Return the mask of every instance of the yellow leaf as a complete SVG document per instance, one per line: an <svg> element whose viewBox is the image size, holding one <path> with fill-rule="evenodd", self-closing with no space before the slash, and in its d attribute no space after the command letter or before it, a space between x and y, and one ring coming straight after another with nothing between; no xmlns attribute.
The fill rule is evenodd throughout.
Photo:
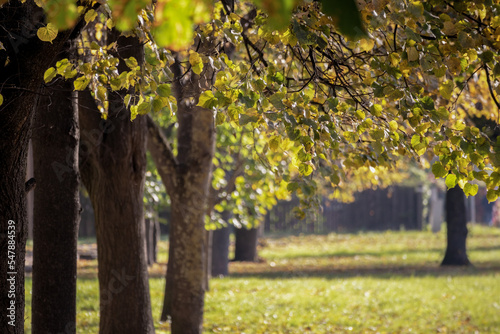
<svg viewBox="0 0 500 334"><path fill-rule="evenodd" d="M362 51L366 51L367 52L373 49L375 43L373 39L361 39L359 42L359 46Z"/></svg>
<svg viewBox="0 0 500 334"><path fill-rule="evenodd" d="M57 74L57 70L53 67L51 67L45 71L44 75L44 79L45 83L47 83L51 81L55 78Z"/></svg>
<svg viewBox="0 0 500 334"><path fill-rule="evenodd" d="M409 47L407 51L408 57L408 61L415 61L419 59L419 54L416 48L414 47Z"/></svg>
<svg viewBox="0 0 500 334"><path fill-rule="evenodd" d="M189 56L189 61L192 67L193 72L199 75L202 72L203 68L203 62L201 56L196 52L191 52Z"/></svg>
<svg viewBox="0 0 500 334"><path fill-rule="evenodd" d="M52 23L48 23L46 27L42 27L38 29L37 34L40 40L52 43L53 40L57 37L58 31L57 27L53 24Z"/></svg>

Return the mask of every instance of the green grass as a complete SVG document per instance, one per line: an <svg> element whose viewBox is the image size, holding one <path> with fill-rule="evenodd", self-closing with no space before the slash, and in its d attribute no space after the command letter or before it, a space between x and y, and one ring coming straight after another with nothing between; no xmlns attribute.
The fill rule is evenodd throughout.
<svg viewBox="0 0 500 334"><path fill-rule="evenodd" d="M473 226L468 243L469 256L475 268L439 268L444 253L445 233L433 234L429 232L399 232L266 237L260 250L262 261L258 263L230 263L231 277L211 280L211 290L206 294L205 333L451 333L500 333L500 229ZM81 261L79 265L77 333L98 333L98 299L95 261ZM160 252L160 264L152 267L150 281L153 316L158 320L162 303L167 244L162 242ZM31 278L27 278L26 286L27 296L26 326L29 333ZM154 320L158 333L167 333L170 325Z"/></svg>

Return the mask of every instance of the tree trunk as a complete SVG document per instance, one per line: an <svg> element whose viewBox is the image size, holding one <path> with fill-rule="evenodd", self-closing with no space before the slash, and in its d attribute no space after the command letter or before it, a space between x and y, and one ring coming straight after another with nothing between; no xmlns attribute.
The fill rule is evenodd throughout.
<svg viewBox="0 0 500 334"><path fill-rule="evenodd" d="M145 245L147 257L147 262L149 266L150 266L157 262L158 243L160 234L159 227L159 223L156 217L145 218L145 230L146 240Z"/></svg>
<svg viewBox="0 0 500 334"><path fill-rule="evenodd" d="M27 227L26 193L34 184L34 179L25 185L26 169L26 161L31 124L38 96L37 92L43 81L43 74L50 65L71 32L60 32L52 43L45 43L39 40L36 33L44 18L42 9L32 1L22 3L14 0L4 4L0 9L0 20L2 24L0 31L0 41L5 48L0 54L0 93L4 99L0 108L0 182L2 186L0 192L0 253L2 257L0 265L0 333L24 333L24 268Z"/></svg>
<svg viewBox="0 0 500 334"><path fill-rule="evenodd" d="M123 102L123 96L132 91L109 92L109 108L107 120L103 120L89 91L79 93L79 112L81 128L81 155L80 168L83 182L89 193L95 213L96 232L98 251L98 272L100 292L100 334L113 333L154 333L151 309L145 245L145 233L143 209L143 195L146 165L146 136L145 118L140 116L131 122L129 112ZM140 63L143 58L142 44L135 38L119 37L117 41L120 59L134 56ZM127 68L121 62L119 68L120 72Z"/></svg>
<svg viewBox="0 0 500 334"><path fill-rule="evenodd" d="M213 277L223 277L228 275L229 252L230 232L230 227L224 227L213 231L212 252L212 268L211 273Z"/></svg>
<svg viewBox="0 0 500 334"><path fill-rule="evenodd" d="M235 229L235 252L234 261L254 262L257 261L257 248L259 228L252 228L248 229L243 227L244 228Z"/></svg>
<svg viewBox="0 0 500 334"><path fill-rule="evenodd" d="M172 320L171 329L172 334L196 334L202 332L204 297L204 284L206 259L205 246L205 215L207 209L215 144L214 110L197 106L202 90L210 89L215 76L214 69L207 65L199 76L189 68L185 69L178 58L171 67L174 75L172 88L177 102L177 156L174 156L165 137L150 118L148 122L149 134L149 148L171 200L170 240L169 259L166 277L165 299L161 318L165 321L170 314ZM194 42L199 54L214 56L217 43L215 37L211 36Z"/></svg>
<svg viewBox="0 0 500 334"><path fill-rule="evenodd" d="M196 334L202 332L204 298L205 256L205 216L210 184L215 141L214 115L212 110L190 105L184 102L183 98L179 96L185 93L177 93L178 109L177 115L179 123L178 134L178 156L174 157L164 136L152 120L148 118L149 138L149 148L159 172L171 199L171 212L169 242L170 242L162 320L167 320L170 315L172 322L171 329L173 334ZM186 85L192 84L196 86L197 80L186 76ZM181 75L179 70L176 74L178 90L183 90L179 79Z"/></svg>
<svg viewBox="0 0 500 334"><path fill-rule="evenodd" d="M73 106L73 82L61 80L42 92L48 95L41 97L34 123L33 140L34 169L37 186L35 192L33 254L32 333L75 333L76 307L77 243L80 217L78 157L79 133L78 116Z"/></svg>
<svg viewBox="0 0 500 334"><path fill-rule="evenodd" d="M210 280L212 277L211 273L212 271L212 258L213 236L213 230L205 230L205 261L204 270L205 268L204 277L204 287L205 291L209 291L210 290L209 285Z"/></svg>
<svg viewBox="0 0 500 334"><path fill-rule="evenodd" d="M465 195L462 189L458 185L453 188L447 190L445 203L447 234L447 247L445 255L441 265L456 265L458 266L471 265L466 252L466 240L468 232L466 218Z"/></svg>

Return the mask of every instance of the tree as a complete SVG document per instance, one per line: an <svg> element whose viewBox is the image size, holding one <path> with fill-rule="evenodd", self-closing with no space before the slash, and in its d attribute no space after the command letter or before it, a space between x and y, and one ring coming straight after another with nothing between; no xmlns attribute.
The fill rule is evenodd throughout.
<svg viewBox="0 0 500 334"><path fill-rule="evenodd" d="M447 246L445 255L441 265L470 265L466 250L466 239L468 234L465 201L465 196L463 190L458 186L447 190L445 203L447 234Z"/></svg>
<svg viewBox="0 0 500 334"><path fill-rule="evenodd" d="M80 133L77 114L73 106L76 97L73 93L73 85L71 81L60 80L41 90L33 130L34 169L37 186L35 190L33 249L32 333L76 333L76 297L77 251L78 228L80 219L80 210L79 191L80 177L78 167L78 150ZM61 57L66 58L64 52ZM69 44L65 48L69 50Z"/></svg>
<svg viewBox="0 0 500 334"><path fill-rule="evenodd" d="M290 156L294 166L279 176L288 183L288 189L307 199L317 191L317 185L311 175L318 173L328 175L333 187L341 186L353 170L381 166L391 167L402 155L419 159L425 166L433 155L440 158L431 168L437 177L445 177L449 189L459 185L468 196L477 192L476 180L485 181L489 189L488 198L493 201L500 193L499 147L475 126L467 123L454 106L478 72L483 72L493 102L498 106L494 83L497 78L497 8L480 2L437 1L423 2L365 2L359 15L354 2L302 2L295 8L288 2L259 2L268 14L247 3L237 7L230 1L215 5L211 23L199 25L193 40L191 33L192 23L211 19L203 1L197 1L193 7L187 2L159 2L155 23L143 14L141 24L152 31L138 29L137 33L147 41L145 72L128 59L134 69L121 76L111 71L98 76L115 91L134 86L139 98L123 96L133 118L148 111L166 108L176 111L179 123L177 157L167 151L167 177L177 190L186 192L171 201L178 209L187 203L199 205L193 210L173 212L180 230L172 232L179 238L173 244L182 256L172 252L174 284L182 284L174 290L174 301L181 306L172 313L173 331L201 331L203 292L200 281L187 279L181 272L199 273L204 264L201 232L210 176L213 141L213 115L217 124L232 122L238 125L249 125L268 136L269 150L281 149ZM113 15L123 16L119 23L121 29L130 28L144 4L136 2L117 2L110 7ZM194 40L193 48L186 52L170 53L155 46L150 36L179 50ZM77 86L85 86L94 73L83 64L78 66ZM181 34L183 45L167 40L175 34L167 28L177 24L189 33ZM228 41L236 47L238 56L231 60L223 54ZM22 153L27 132L13 130L5 134L25 140L15 154ZM107 98L103 89L96 88L98 104L105 109ZM53 31L48 25L41 34L55 43ZM161 73L158 64L171 65L174 73ZM169 84L173 84L178 106L173 108ZM3 167L9 172L17 160L11 157ZM22 186L20 173L11 189ZM11 97L5 94L6 106L12 106ZM22 202L23 194L17 190L15 198ZM267 162L271 167L280 163L272 160ZM180 264L185 255L192 259ZM67 5L56 11L64 14ZM18 108L7 115L18 115ZM366 31L361 24L360 15L365 22ZM486 173L489 164L494 173ZM191 327L182 328L188 321ZM187 247L193 241L196 247Z"/></svg>
<svg viewBox="0 0 500 334"><path fill-rule="evenodd" d="M97 243L98 247L98 268L100 295L100 333L154 333L154 328L151 311L145 242L145 231L143 207L143 196L146 165L146 126L144 117L138 117L130 123L130 114L123 102L124 96L132 90L124 89L109 93L106 114L106 120L102 120L102 112L88 90L78 93L78 106L82 135L80 168L83 182L90 195L95 214ZM112 31L108 41L116 41L117 51L115 57L122 60L116 65L119 72L124 72L128 67L123 60L132 57L140 64L144 58L142 44L137 38L120 36Z"/></svg>
<svg viewBox="0 0 500 334"><path fill-rule="evenodd" d="M0 332L5 333L22 333L24 329L24 267L27 232L26 205L26 193L34 187L34 179L25 184L26 166L26 157L31 125L40 86L43 82L43 74L53 61L73 30L67 30L59 34L52 44L42 42L36 35L44 16L42 9L30 1L23 3L12 1L0 7L0 20L2 24L0 35L1 46L0 61L2 68L0 76L1 87L0 146L1 157L0 163L2 190L0 194L1 205L0 210L0 229L1 233L0 246L1 252L9 257L0 264L1 293L3 297L0 302L1 309L10 311L0 313Z"/></svg>

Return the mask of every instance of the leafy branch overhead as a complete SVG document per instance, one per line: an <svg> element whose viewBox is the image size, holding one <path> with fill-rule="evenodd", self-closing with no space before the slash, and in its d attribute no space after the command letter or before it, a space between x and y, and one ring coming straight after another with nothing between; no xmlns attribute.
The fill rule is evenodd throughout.
<svg viewBox="0 0 500 334"><path fill-rule="evenodd" d="M95 27L92 34L83 37L79 46L80 52L91 56L92 61L62 61L45 73L46 83L60 76L74 79L75 89L80 90L90 87L105 118L107 92L133 88L136 93L125 96L125 102L135 116L152 112L176 113L177 108L171 87L174 77L170 67L178 60L183 78L191 75L203 77L200 96L188 102L204 108L217 109L216 123L238 127L250 125L266 138L267 144L258 158L271 169L280 163L266 157L266 152L282 150L290 157L291 167L280 175L285 182L294 183L289 189L305 194L314 192L316 185L311 176L318 174L328 178L332 188L342 187L356 170L369 170L377 180L377 168L391 168L403 156L411 157L433 170L436 177L444 177L449 188L459 184L469 196L477 192L477 181L485 182L489 189L489 199L494 200L499 196L500 151L496 136L491 135L498 121L500 61L498 54L500 18L497 4L488 5L480 1L313 1L260 1L242 3L180 0L176 1L159 1L153 6L143 1L112 1L104 6L106 10L94 9L85 12L85 22ZM144 43L146 59L145 66L138 66L135 59L126 59L128 70L119 72L113 50L117 45L103 43L107 30L114 27L135 33ZM56 10L50 0L43 4L49 12L49 22L38 31L41 39L49 41L72 20L62 20L63 13L74 11L81 14L85 11L67 2ZM200 42L213 38L211 50L199 50ZM476 122L482 117L494 123L493 128Z"/></svg>

